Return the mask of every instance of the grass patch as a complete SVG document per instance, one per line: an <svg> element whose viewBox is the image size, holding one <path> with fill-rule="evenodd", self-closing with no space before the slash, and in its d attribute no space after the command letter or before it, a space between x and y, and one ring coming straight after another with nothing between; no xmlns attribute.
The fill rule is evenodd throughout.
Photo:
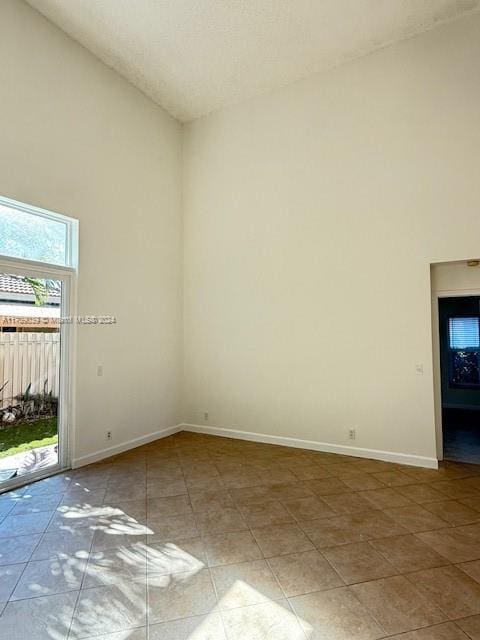
<svg viewBox="0 0 480 640"><path fill-rule="evenodd" d="M21 425L0 430L0 458L4 458L10 456L36 448L45 446L57 443L58 439L57 428L57 417L52 417Z"/></svg>

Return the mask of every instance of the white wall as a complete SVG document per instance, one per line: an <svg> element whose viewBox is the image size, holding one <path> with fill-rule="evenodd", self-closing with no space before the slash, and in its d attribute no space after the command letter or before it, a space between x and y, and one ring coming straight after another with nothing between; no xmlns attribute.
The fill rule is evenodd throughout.
<svg viewBox="0 0 480 640"><path fill-rule="evenodd" d="M0 9L1 36L0 41L0 194L80 219L80 267L78 285L79 314L115 314L119 320L115 327L81 327L78 332L78 351L76 435L74 458L180 423L182 277L181 258L180 173L181 129L177 122L33 10L17 0L1 0ZM96 378L96 366L104 365L104 378ZM105 441L105 430L113 430L112 444Z"/></svg>
<svg viewBox="0 0 480 640"><path fill-rule="evenodd" d="M185 222L185 400L187 422L201 423L204 410L210 413L209 424L255 432L425 456L435 457L430 281L430 263L478 256L480 184L480 76L476 62L480 56L480 19L477 14L333 70L194 122L186 129L184 190ZM350 426L358 431L354 444L346 438ZM424 376L415 374L416 363L424 363Z"/></svg>

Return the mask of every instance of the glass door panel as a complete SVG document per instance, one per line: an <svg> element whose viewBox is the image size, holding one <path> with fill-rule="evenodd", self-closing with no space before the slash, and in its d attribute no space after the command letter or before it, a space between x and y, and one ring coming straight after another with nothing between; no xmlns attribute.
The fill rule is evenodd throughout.
<svg viewBox="0 0 480 640"><path fill-rule="evenodd" d="M27 275L23 272L0 272L0 491L8 485L23 483L34 477L56 471L63 465L60 421L62 413L62 348L63 334L61 321L66 281L41 277L37 274Z"/></svg>

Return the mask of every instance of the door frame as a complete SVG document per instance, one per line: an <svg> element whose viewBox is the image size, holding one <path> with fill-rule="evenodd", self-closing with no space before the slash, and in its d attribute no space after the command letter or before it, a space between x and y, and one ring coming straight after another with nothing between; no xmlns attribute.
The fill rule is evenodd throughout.
<svg viewBox="0 0 480 640"><path fill-rule="evenodd" d="M55 474L70 468L73 455L74 435L74 424L73 419L75 412L75 368L76 324L74 320L76 309L76 269L72 267L54 265L23 259L0 256L0 273L13 273L45 279L62 280L61 318L70 318L69 322L60 323L60 382L59 405L57 424L58 432L58 463L50 467L5 481L0 485L0 493L4 492L29 483Z"/></svg>
<svg viewBox="0 0 480 640"><path fill-rule="evenodd" d="M437 459L440 461L444 459L443 450L443 431L442 408L441 373L440 348L439 304L439 299L446 298L476 296L480 296L480 288L470 288L468 289L432 291L432 327L433 349L433 369L434 391L434 403L435 421L436 439Z"/></svg>

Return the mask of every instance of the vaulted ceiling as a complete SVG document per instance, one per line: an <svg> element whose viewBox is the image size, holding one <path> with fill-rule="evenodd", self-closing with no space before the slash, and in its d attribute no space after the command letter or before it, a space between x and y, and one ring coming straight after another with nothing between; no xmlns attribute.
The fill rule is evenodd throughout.
<svg viewBox="0 0 480 640"><path fill-rule="evenodd" d="M462 14L479 8L480 0L26 0L35 8L181 121L188 121L225 106L295 81L424 31Z"/></svg>

